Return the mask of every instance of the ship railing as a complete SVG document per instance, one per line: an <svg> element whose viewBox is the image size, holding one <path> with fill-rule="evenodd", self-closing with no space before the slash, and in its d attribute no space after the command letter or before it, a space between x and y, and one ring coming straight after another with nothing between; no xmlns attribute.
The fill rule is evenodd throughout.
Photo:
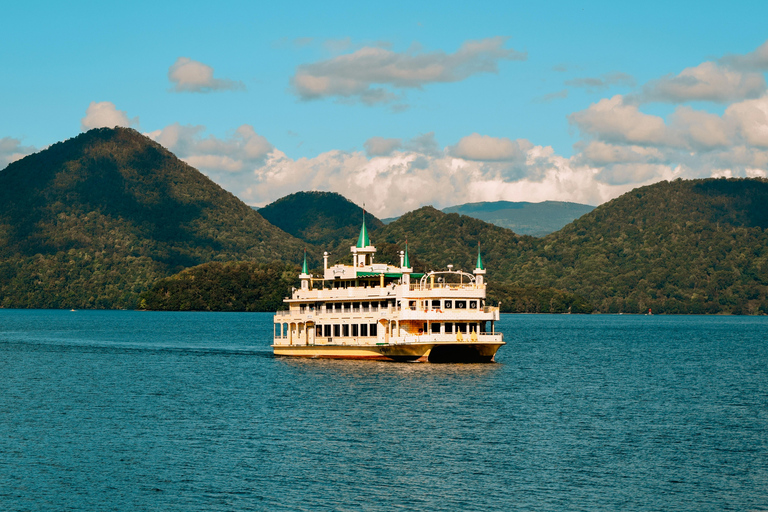
<svg viewBox="0 0 768 512"><path fill-rule="evenodd" d="M420 283L410 283L409 288L410 291L424 291L441 289L439 290L474 290L485 289L485 285L479 285L473 282L467 283L435 283L433 284L428 282L423 285Z"/></svg>

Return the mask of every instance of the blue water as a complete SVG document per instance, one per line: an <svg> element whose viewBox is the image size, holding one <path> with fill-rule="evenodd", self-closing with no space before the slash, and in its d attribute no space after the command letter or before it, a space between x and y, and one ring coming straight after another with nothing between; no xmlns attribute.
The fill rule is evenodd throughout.
<svg viewBox="0 0 768 512"><path fill-rule="evenodd" d="M289 510L587 510L763 511L768 503L768 317L585 316L505 315L497 325L509 341L491 365L448 365L283 359L270 353L271 315L239 314L0 310L0 510L129 510L176 511Z"/></svg>

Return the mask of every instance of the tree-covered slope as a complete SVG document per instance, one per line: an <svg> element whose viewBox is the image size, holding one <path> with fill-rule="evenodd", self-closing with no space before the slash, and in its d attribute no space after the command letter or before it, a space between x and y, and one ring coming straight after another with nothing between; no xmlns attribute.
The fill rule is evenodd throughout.
<svg viewBox="0 0 768 512"><path fill-rule="evenodd" d="M314 192L298 192L282 198L258 210L263 217L276 226L296 237L313 244L334 247L342 240L358 236L363 216L363 209L338 193L312 191ZM377 231L384 223L366 211L366 226L371 231Z"/></svg>
<svg viewBox="0 0 768 512"><path fill-rule="evenodd" d="M0 305L4 307L44 307L111 308L135 306L139 294L157 278L170 275L186 267L210 261L249 260L264 262L279 260L299 261L304 244L272 225L234 196L148 138L131 129L117 128L92 130L13 163L0 172Z"/></svg>
<svg viewBox="0 0 768 512"><path fill-rule="evenodd" d="M267 312L285 309L286 305L282 302L283 298L289 295L291 287L298 284L299 267L275 262L267 264L259 264L251 262L210 262L184 270L174 276L160 279L141 295L138 307L145 309L168 311L255 311Z"/></svg>
<svg viewBox="0 0 768 512"><path fill-rule="evenodd" d="M523 255L509 276L510 281L565 289L587 297L602 312L640 312L652 308L656 312L679 313L730 313L751 314L768 311L768 181L755 179L708 179L702 180L663 182L634 190L599 207L561 230L542 239L534 250Z"/></svg>

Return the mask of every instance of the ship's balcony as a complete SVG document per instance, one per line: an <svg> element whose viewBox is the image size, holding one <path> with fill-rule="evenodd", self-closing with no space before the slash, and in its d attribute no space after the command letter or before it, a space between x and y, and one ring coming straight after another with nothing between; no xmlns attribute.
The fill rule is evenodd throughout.
<svg viewBox="0 0 768 512"><path fill-rule="evenodd" d="M383 287L358 287L303 290L299 289L295 290L291 299L294 301L312 301L331 300L335 301L353 299L365 300L364 299L380 300L388 298L394 298L397 293L397 285L391 285Z"/></svg>
<svg viewBox="0 0 768 512"><path fill-rule="evenodd" d="M480 309L425 309L411 306L399 309L399 314L397 318L401 320L445 321L476 321L499 320L499 307L486 306Z"/></svg>

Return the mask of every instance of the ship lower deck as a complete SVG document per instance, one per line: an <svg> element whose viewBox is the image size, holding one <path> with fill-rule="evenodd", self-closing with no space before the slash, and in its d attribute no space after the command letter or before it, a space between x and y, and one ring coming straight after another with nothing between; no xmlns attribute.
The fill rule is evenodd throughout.
<svg viewBox="0 0 768 512"><path fill-rule="evenodd" d="M335 344L313 345L272 345L275 355L310 358L357 359L409 362L407 361L442 363L476 363L493 362L495 354L505 342L454 342L422 342L398 344L383 344L355 345Z"/></svg>

